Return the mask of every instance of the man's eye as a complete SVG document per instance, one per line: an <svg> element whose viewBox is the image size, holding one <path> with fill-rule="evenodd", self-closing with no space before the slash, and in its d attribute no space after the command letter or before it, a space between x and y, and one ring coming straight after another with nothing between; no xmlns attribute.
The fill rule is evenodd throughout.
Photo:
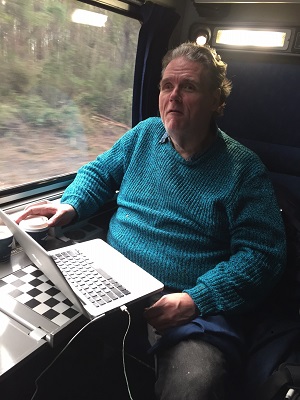
<svg viewBox="0 0 300 400"><path fill-rule="evenodd" d="M185 89L183 90L191 91L195 91L195 89L196 89L194 85L188 83L186 84L185 84L183 88Z"/></svg>
<svg viewBox="0 0 300 400"><path fill-rule="evenodd" d="M169 83L165 83L161 86L161 90L167 90L165 91L172 90L172 85Z"/></svg>

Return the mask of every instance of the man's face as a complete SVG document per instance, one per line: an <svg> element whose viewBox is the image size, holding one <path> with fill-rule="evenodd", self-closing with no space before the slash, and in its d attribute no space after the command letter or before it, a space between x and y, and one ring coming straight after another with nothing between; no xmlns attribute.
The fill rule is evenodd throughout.
<svg viewBox="0 0 300 400"><path fill-rule="evenodd" d="M208 71L200 63L188 60L183 57L179 57L170 62L164 71L160 86L159 104L160 116L169 135L180 134L197 134L202 128L208 128L213 112L219 107L220 90L211 90Z"/></svg>

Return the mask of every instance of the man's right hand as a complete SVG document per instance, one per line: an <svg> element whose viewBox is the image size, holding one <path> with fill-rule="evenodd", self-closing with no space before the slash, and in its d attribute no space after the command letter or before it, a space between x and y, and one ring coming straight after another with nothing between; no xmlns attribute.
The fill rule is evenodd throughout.
<svg viewBox="0 0 300 400"><path fill-rule="evenodd" d="M44 216L48 217L49 221L47 222L49 227L57 226L61 226L65 225L69 223L75 218L77 214L75 210L71 205L67 204L56 204L52 202L48 201L42 201L37 203L36 203L29 206L25 207L24 211L19 214L16 219L17 223L29 216L35 215Z"/></svg>

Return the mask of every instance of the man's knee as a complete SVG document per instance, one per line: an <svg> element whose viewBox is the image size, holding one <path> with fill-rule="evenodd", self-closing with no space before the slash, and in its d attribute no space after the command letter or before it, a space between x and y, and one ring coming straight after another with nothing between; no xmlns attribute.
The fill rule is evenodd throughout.
<svg viewBox="0 0 300 400"><path fill-rule="evenodd" d="M158 357L158 375L156 385L156 391L157 399L162 400L221 400L225 399L226 385L226 378L228 375L228 367L224 356L220 350L210 344L197 339L189 339L181 342L175 346L161 353Z"/></svg>

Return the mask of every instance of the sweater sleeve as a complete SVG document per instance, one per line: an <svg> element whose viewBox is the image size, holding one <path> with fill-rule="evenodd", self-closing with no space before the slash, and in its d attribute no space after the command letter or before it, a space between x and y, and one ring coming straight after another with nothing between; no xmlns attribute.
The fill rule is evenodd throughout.
<svg viewBox="0 0 300 400"><path fill-rule="evenodd" d="M61 199L61 203L71 204L75 209L79 220L86 218L93 214L106 202L112 199L120 187L126 166L126 159L130 158L131 148L134 143L134 137L138 129L133 128L122 136L112 147L111 149L98 156L95 160L90 162L79 169L73 182L65 190Z"/></svg>
<svg viewBox="0 0 300 400"><path fill-rule="evenodd" d="M215 267L198 278L196 286L184 291L190 295L199 309L202 315L222 313L235 313L251 309L263 299L277 283L284 270L286 253L284 226L271 184L265 172L261 171L245 180L237 189L228 216L230 222L231 238L231 255L229 259L218 263Z"/></svg>

